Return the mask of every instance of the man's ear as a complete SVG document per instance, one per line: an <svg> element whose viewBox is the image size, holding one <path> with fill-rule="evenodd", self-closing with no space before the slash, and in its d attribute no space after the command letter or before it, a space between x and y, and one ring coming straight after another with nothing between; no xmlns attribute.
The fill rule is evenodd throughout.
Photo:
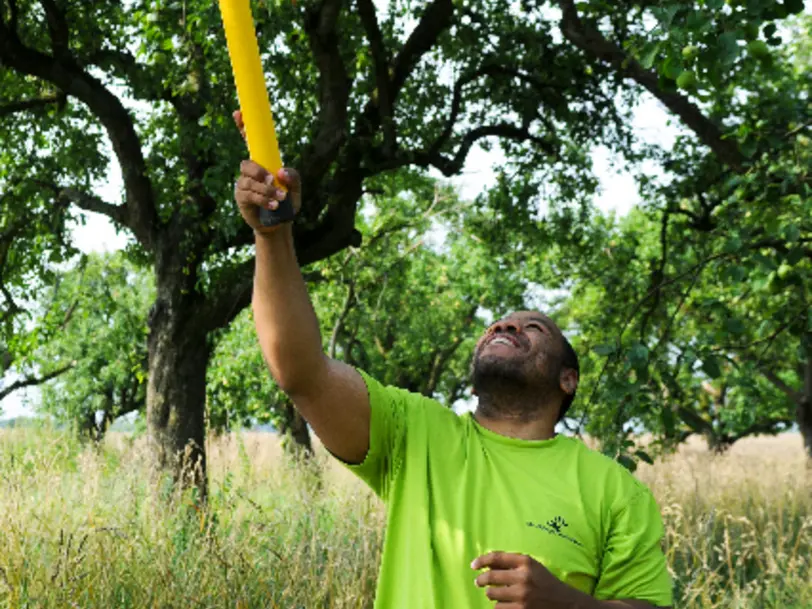
<svg viewBox="0 0 812 609"><path fill-rule="evenodd" d="M577 388L578 382L578 373L573 369L567 368L563 368L560 374L560 388L568 395L572 395Z"/></svg>

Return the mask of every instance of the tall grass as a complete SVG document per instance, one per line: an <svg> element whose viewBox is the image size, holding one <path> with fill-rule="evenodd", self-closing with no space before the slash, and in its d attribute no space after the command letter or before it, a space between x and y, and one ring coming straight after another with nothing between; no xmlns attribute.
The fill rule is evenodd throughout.
<svg viewBox="0 0 812 609"><path fill-rule="evenodd" d="M15 430L0 433L0 607L160 608L195 607L371 608L383 525L383 508L357 480L323 455L319 457L321 476L306 466L285 461L273 436L246 433L209 441L211 487L209 509L200 513L191 498L150 475L141 443L123 435L113 435L98 449L81 446L67 434L46 430ZM812 499L805 487L800 439L790 437L746 442L722 458L713 458L691 445L676 456L639 472L658 497L666 521L669 563L674 576L680 607L717 608L812 607Z"/></svg>

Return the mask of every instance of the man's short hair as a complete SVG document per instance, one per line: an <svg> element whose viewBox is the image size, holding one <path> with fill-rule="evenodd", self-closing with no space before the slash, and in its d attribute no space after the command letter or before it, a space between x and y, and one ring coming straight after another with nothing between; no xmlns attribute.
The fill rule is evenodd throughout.
<svg viewBox="0 0 812 609"><path fill-rule="evenodd" d="M580 376L579 360L576 352L568 340L562 334L563 346L563 354L561 364L561 369L573 369ZM576 396L577 388L576 384L576 389L570 394L566 394L562 402L557 421L561 421L569 409Z"/></svg>

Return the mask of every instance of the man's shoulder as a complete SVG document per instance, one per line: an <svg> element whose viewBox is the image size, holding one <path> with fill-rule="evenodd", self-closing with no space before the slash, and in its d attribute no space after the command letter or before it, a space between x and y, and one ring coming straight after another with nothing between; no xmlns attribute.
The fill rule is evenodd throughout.
<svg viewBox="0 0 812 609"><path fill-rule="evenodd" d="M457 418L458 416L452 409L430 396L379 380L359 367L358 370L367 385L371 401L378 400L390 400L396 402L402 408L421 412L421 414L443 418Z"/></svg>
<svg viewBox="0 0 812 609"><path fill-rule="evenodd" d="M587 445L583 440L573 437L566 437L566 442L570 449L576 454L581 466L579 470L582 475L595 480L596 488L600 488L603 493L612 495L628 500L642 493L650 493L650 489L627 468L618 461Z"/></svg>

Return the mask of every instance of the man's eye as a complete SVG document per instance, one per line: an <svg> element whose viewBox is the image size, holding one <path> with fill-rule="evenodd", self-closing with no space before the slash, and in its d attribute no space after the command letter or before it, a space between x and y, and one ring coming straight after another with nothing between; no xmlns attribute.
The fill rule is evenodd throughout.
<svg viewBox="0 0 812 609"><path fill-rule="evenodd" d="M528 328L534 328L539 331L542 332L543 332L543 328L538 324L532 323L527 325Z"/></svg>

